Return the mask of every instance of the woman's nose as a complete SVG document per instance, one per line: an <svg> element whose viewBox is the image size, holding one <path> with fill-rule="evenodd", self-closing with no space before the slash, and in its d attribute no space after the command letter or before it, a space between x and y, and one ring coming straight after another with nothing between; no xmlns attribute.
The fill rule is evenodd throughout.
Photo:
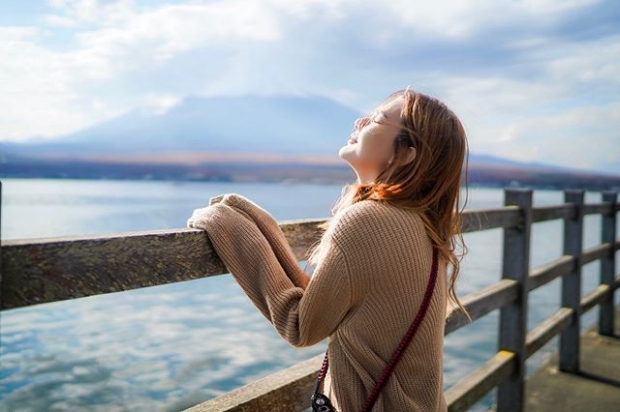
<svg viewBox="0 0 620 412"><path fill-rule="evenodd" d="M362 129L364 127L370 122L370 118L368 117L360 117L362 118L358 118L355 122L355 129L358 130Z"/></svg>

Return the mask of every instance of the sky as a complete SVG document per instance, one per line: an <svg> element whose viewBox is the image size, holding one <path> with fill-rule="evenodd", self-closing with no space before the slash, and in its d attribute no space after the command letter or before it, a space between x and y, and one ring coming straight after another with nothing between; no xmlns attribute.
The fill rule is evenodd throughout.
<svg viewBox="0 0 620 412"><path fill-rule="evenodd" d="M391 92L408 87L440 98L460 117L467 130L471 152L620 175L620 2L613 0L401 0L379 1L345 0L225 0L202 1L110 0L1 0L0 5L0 141L22 141L35 137L54 137L73 132L140 107L163 113L188 96L315 95L326 97L365 113Z"/></svg>

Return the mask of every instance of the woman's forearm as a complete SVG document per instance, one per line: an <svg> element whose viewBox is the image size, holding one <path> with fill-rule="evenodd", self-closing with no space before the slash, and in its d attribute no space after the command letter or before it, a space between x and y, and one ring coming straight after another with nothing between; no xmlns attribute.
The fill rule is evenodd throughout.
<svg viewBox="0 0 620 412"><path fill-rule="evenodd" d="M210 199L210 205L221 203L231 207L245 215L255 223L258 228L268 241L278 260L295 286L305 289L310 281L310 277L300 268L297 260L290 246L278 224L270 214L259 206L241 195L233 194L227 194Z"/></svg>
<svg viewBox="0 0 620 412"><path fill-rule="evenodd" d="M270 243L249 216L226 204L220 203L196 212L188 224L192 227L205 230L219 256L251 300L282 336L294 346L305 346L317 343L331 334L350 308L350 284L345 261L337 246L316 269L314 277L305 290L292 282L293 275L282 265ZM302 271L296 263L293 269Z"/></svg>

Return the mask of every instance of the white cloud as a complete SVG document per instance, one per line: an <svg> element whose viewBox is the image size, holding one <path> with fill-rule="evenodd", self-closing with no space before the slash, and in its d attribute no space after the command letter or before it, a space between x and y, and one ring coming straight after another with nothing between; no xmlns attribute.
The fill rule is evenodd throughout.
<svg viewBox="0 0 620 412"><path fill-rule="evenodd" d="M6 28L0 28L0 56L3 56L0 65L0 79L3 79L0 97L0 128L3 140L20 138L47 133L61 132L68 128L82 126L90 119L79 111L68 111L71 102L78 97L77 93L70 85L71 73L67 70L67 62L62 54L52 52L37 45L35 40L39 35L39 30L31 28Z"/></svg>
<svg viewBox="0 0 620 412"><path fill-rule="evenodd" d="M131 17L134 1L132 0L110 0L106 1L92 0L47 0L48 4L59 12L65 14L67 18L84 23L93 23L99 25L104 25L119 21L126 20Z"/></svg>
<svg viewBox="0 0 620 412"><path fill-rule="evenodd" d="M611 104L571 109L554 115L534 116L529 117L516 124L519 139L508 147L520 160L529 160L526 156L521 154L523 147L533 146L537 148L536 156L554 164L583 168L588 168L611 171L613 169L620 170L620 143L615 128L610 128L609 125L620 125L620 102ZM597 151L599 156L592 157Z"/></svg>
<svg viewBox="0 0 620 412"><path fill-rule="evenodd" d="M44 17L44 21L48 26L59 27L74 27L77 25L77 21L69 17L51 14Z"/></svg>

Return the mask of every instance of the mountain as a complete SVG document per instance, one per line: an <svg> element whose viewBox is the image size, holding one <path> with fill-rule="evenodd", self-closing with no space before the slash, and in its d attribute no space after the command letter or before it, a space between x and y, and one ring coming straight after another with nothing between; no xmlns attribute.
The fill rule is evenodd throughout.
<svg viewBox="0 0 620 412"><path fill-rule="evenodd" d="M251 96L207 98L190 96L163 114L146 109L137 109L79 131L52 139L35 139L22 143L0 143L0 177L57 177L131 179L263 180L311 180L352 181L352 172L337 156L338 149L346 143L359 112L326 98L314 96ZM493 186L522 185L552 187L583 187L612 188L620 186L620 177L583 172L536 163L525 163L487 155L469 154L469 177L472 182Z"/></svg>
<svg viewBox="0 0 620 412"><path fill-rule="evenodd" d="M77 132L46 141L17 144L4 144L0 149L7 153L35 155L46 155L57 154L82 156L87 155L181 152L201 151L215 152L326 155L335 153L347 140L352 128L353 121L359 116L358 112L328 99L320 97L279 97L246 96L210 98L189 97L163 114L157 114L149 110L137 109Z"/></svg>

